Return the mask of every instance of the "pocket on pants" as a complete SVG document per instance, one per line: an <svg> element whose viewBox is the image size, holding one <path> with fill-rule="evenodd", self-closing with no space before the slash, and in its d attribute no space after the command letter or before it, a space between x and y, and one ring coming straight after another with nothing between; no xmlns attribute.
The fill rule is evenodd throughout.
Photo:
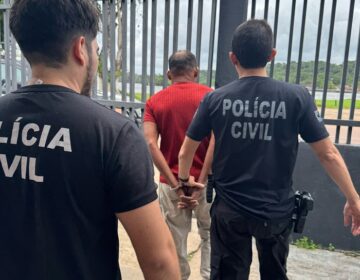
<svg viewBox="0 0 360 280"><path fill-rule="evenodd" d="M170 186L165 184L162 184L162 191L163 191L165 196L172 201L180 200L179 199L179 198L176 192L172 190Z"/></svg>

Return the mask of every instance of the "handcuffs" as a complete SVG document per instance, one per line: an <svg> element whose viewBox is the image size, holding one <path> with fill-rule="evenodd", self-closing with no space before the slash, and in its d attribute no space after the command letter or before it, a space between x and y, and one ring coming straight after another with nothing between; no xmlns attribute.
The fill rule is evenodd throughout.
<svg viewBox="0 0 360 280"><path fill-rule="evenodd" d="M179 182L177 186L173 188L170 188L171 191L177 192L179 189L184 189L184 190L185 195L187 193L187 189L185 189L184 188L188 187L187 183L189 182L189 177L185 179L179 178L178 179Z"/></svg>

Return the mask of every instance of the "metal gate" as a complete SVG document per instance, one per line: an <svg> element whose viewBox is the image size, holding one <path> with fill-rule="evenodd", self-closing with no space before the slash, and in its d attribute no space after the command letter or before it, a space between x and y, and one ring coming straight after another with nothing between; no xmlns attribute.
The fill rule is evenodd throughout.
<svg viewBox="0 0 360 280"><path fill-rule="evenodd" d="M218 34L224 32L233 33L222 25L223 21L219 15L226 5L231 5L236 1L228 0L105 0L96 2L101 12L101 31L97 39L102 46L99 73L93 88L92 98L105 105L120 109L134 119L141 120L144 104L149 96L168 85L166 73L168 57L176 49L188 49L195 53L200 63L200 82L215 87L215 69L225 62L219 58L218 51L229 52L230 46L218 41ZM351 0L338 1L334 0L242 0L243 6L247 8L247 18L263 18L268 20L274 31L275 46L279 47L279 41L283 38L279 31L284 25L288 28L286 32L287 49L279 50L285 54L284 59L277 59L267 66L271 77L307 86L321 108L321 115L332 132L335 142L360 144L360 113L360 98L358 92L360 61L360 29L357 17L360 6L359 1ZM0 34L0 60L1 94L7 93L26 83L30 73L29 66L21 54L9 29L9 10L12 0L4 0L0 7L2 27ZM305 39L309 31L309 20L315 21L316 27L311 31L317 33L313 42L314 53L311 66L311 82L307 84L304 80L304 67L310 63L304 60L304 45L309 42ZM332 66L331 62L334 51L334 42L344 50L343 57L340 67L341 71L339 87L334 90L330 88L333 79L331 70ZM344 40L338 40L334 31L340 24L336 20L337 12L346 7L346 27ZM351 63L352 69L350 73L349 51L356 48L356 56ZM328 110L328 103L332 96L336 96L334 109ZM321 57L321 51L326 51L326 56ZM320 77L324 82L318 87ZM315 13L317 19L310 19ZM216 78L223 74L219 71Z"/></svg>

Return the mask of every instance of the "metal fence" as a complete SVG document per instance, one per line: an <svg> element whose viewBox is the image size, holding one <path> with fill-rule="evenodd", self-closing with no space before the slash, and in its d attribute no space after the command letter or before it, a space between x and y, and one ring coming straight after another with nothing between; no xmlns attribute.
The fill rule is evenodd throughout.
<svg viewBox="0 0 360 280"><path fill-rule="evenodd" d="M249 3L249 17L254 18L263 18L268 20L273 27L275 43L275 48L277 43L279 22L282 18L288 18L288 22L284 22L289 26L288 40L288 44L285 75L284 80L288 83L290 75L292 63L296 64L296 83L300 83L302 71L304 39L306 35L305 29L308 17L309 5L317 1L316 11L312 11L318 13L316 38L313 72L313 79L310 91L314 99L318 90L321 95L321 116L327 125L329 130L333 130L331 126L335 126L334 139L336 143L343 142L347 144L352 143L353 132L356 132L357 140L359 142L360 128L360 115L355 121L355 113L359 106L357 103L360 99L357 95L359 79L360 55L360 37L359 20L355 25L354 20L354 11L359 10L360 6L359 1L351 0L347 1L327 0L311 1L306 0L300 1L284 1L276 0L272 1L266 0L261 1L251 0ZM336 100L338 105L336 109L336 116L327 115L327 104L329 89L331 61L334 48L334 31L337 26L335 20L338 9L345 9L348 13L346 19L342 20L341 25L346 21L346 39L339 44L344 48L342 64L342 71L340 89L336 91ZM357 43L356 50L355 69L352 78L352 90L347 92L351 95L349 108L345 110L345 92L346 84L349 74L348 69L350 42L353 37ZM324 83L322 88L317 88L317 80L320 73L319 66L319 60L321 48L326 49L326 54L324 74ZM296 61L292 60L293 44L296 35L299 41L298 48L298 56ZM292 7L285 13L279 14L280 5L286 2ZM295 34L294 30L294 20L301 17L300 32ZM269 68L269 73L272 78L274 74L275 60L273 60ZM327 10L331 10L329 18L324 18L325 5L327 5ZM340 138L341 132L341 128L347 128L346 135ZM268 17L271 12L273 15L271 21ZM344 116L345 111L348 116L346 120ZM330 27L326 31L326 23ZM326 41L326 46L323 46L324 41Z"/></svg>
<svg viewBox="0 0 360 280"><path fill-rule="evenodd" d="M201 69L206 69L206 83L210 86L214 84L213 75L215 48L215 35L217 27L217 18L218 0L207 1L201 0L194 1L166 0L159 1L155 0L135 0L129 1L123 0L121 1L106 1L98 2L102 13L102 30L101 34L102 48L102 54L101 58L102 72L94 91L93 96L100 103L120 108L132 117L135 112L141 116L143 112L144 104L149 96L168 85L167 73L168 58L171 53L179 49L188 49L193 51L198 58L203 57L199 62L206 60L206 65L200 64ZM116 69L115 52L121 52L121 75ZM210 18L208 27L203 25L203 14ZM204 43L207 50L207 57L204 56L201 50L204 49ZM207 33L207 41L203 42L203 33ZM121 48L117 43L121 33ZM141 57L141 65L135 61ZM187 35L180 38L179 34ZM122 32L117 32L120 28Z"/></svg>
<svg viewBox="0 0 360 280"><path fill-rule="evenodd" d="M11 4L11 0L4 0L0 6L0 10L2 18L2 24L3 28L0 32L1 36L0 49L0 68L1 90L0 95L4 94L16 89L22 85L26 84L26 82L30 76L30 68L25 58L21 55L20 51L17 47L16 41L10 31L9 26L9 17Z"/></svg>
<svg viewBox="0 0 360 280"><path fill-rule="evenodd" d="M97 39L102 46L99 74L93 88L92 98L105 105L118 108L131 117L141 119L145 102L149 96L168 85L166 73L168 57L176 49L188 49L196 53L201 69L200 81L214 87L214 70L221 61L216 61L219 24L219 11L224 3L230 1L203 0L102 0L97 2L102 15L101 31ZM275 46L280 47L279 41L285 35L278 30L285 25L289 28L286 32L287 49L279 50L287 55L285 59L276 59L269 64L269 75L278 79L278 67L285 67L281 80L302 83L304 60L304 47L309 29L310 12L318 14L315 40L311 40L314 50L312 70L312 83L303 85L308 87L312 95L320 101L321 114L327 125L334 127L334 140L338 143L342 141L351 144L355 134L360 134L360 117L358 108L360 99L357 95L360 61L360 34L359 23L354 14L360 7L359 1L349 0L341 2L334 0L248 0L242 0L248 3L248 18L263 18L268 20L274 31ZM1 45L0 75L2 82L2 93L8 92L17 88L19 84L25 84L30 74L29 66L18 49L9 29L9 10L12 0L4 0L0 7L3 18L3 41ZM342 70L340 87L334 93L329 91L329 84L332 78L330 73L334 41L343 48ZM334 31L339 23L335 19L338 10L347 5L346 30L346 38L340 42L334 38ZM356 48L355 69L351 75L352 85L350 89L345 85L349 77L349 51ZM336 96L337 106L330 116L326 105L330 95ZM318 80L320 75L324 76L323 87L317 87ZM289 9L286 13L282 12L282 5L288 5ZM230 48L219 42L219 48ZM326 50L326 54L323 60L320 54ZM320 67L322 63L326 63L324 69ZM313 10L313 2L318 3ZM329 10L331 15L326 16Z"/></svg>

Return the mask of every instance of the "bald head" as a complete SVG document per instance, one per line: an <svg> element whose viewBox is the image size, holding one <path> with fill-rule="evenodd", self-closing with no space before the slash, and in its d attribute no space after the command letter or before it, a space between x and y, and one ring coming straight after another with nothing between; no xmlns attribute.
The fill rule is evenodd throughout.
<svg viewBox="0 0 360 280"><path fill-rule="evenodd" d="M176 77L181 76L190 75L193 71L197 71L197 62L195 56L190 51L184 50L180 50L182 51L178 51L171 55L169 59L169 70L172 76Z"/></svg>

